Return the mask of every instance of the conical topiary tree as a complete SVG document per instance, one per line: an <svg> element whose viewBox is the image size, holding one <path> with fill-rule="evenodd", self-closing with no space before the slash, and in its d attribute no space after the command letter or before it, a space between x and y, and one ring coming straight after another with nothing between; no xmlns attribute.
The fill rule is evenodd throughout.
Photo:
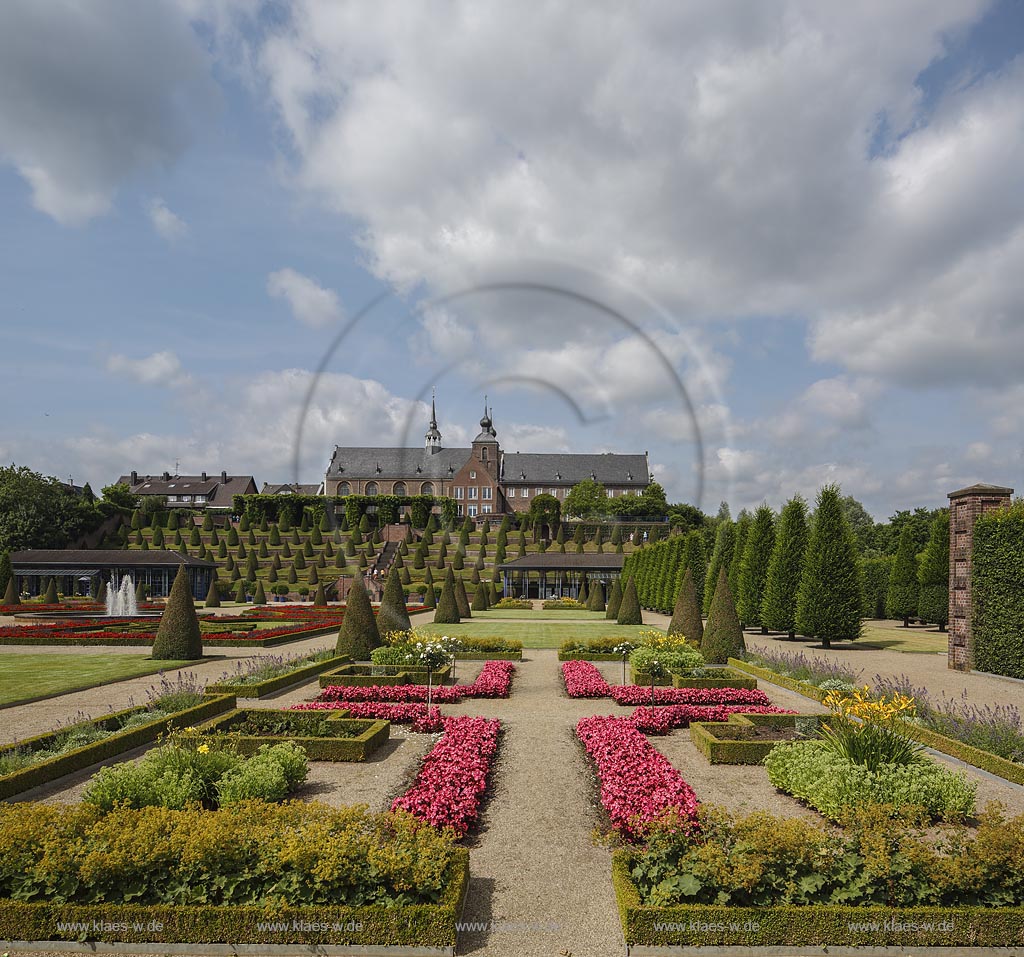
<svg viewBox="0 0 1024 957"><path fill-rule="evenodd" d="M592 584L588 597L587 608L592 611L605 611L606 609L604 589L603 585L599 580Z"/></svg>
<svg viewBox="0 0 1024 957"><path fill-rule="evenodd" d="M921 558L918 574L920 588L919 593L918 615L923 621L937 623L940 632L945 630L948 619L949 593L949 512L944 509L937 515L932 524L929 540Z"/></svg>
<svg viewBox="0 0 1024 957"><path fill-rule="evenodd" d="M606 610L606 620L617 620L618 614L622 599L622 590L620 578L615 578L610 589Z"/></svg>
<svg viewBox="0 0 1024 957"><path fill-rule="evenodd" d="M221 603L219 593L218 583L216 577L211 577L210 585L208 591L205 601L205 607L210 608L220 607Z"/></svg>
<svg viewBox="0 0 1024 957"><path fill-rule="evenodd" d="M742 509L735 524L735 542L730 563L727 569L727 575L729 580L730 588L734 598L739 595L739 587L740 571L745 550L746 542L752 523L752 518L748 510Z"/></svg>
<svg viewBox="0 0 1024 957"><path fill-rule="evenodd" d="M381 644L380 634L369 597L361 574L357 573L346 597L345 611L336 646L336 653L340 656L347 656L354 661L365 661L369 659L370 652Z"/></svg>
<svg viewBox="0 0 1024 957"><path fill-rule="evenodd" d="M671 620L668 629L668 635L682 635L699 646L703 639L703 624L700 607L697 597L692 570L688 566L684 570Z"/></svg>
<svg viewBox="0 0 1024 957"><path fill-rule="evenodd" d="M180 565L162 614L152 649L151 658L159 660L194 660L203 657L201 631L186 566Z"/></svg>
<svg viewBox="0 0 1024 957"><path fill-rule="evenodd" d="M619 625L638 625L643 624L642 614L639 602L634 578L630 576L624 589L616 620Z"/></svg>
<svg viewBox="0 0 1024 957"><path fill-rule="evenodd" d="M824 486L818 497L813 530L808 548L798 596L797 613L797 630L807 636L819 639L825 649L834 641L855 640L861 635L862 589L856 543L844 511L838 486Z"/></svg>
<svg viewBox="0 0 1024 957"><path fill-rule="evenodd" d="M459 609L460 619L472 618L470 605L463 578L457 575L455 583L455 594Z"/></svg>
<svg viewBox="0 0 1024 957"><path fill-rule="evenodd" d="M377 620L379 633L385 635L391 632L408 631L412 628L407 609L404 591L402 587L401 576L401 570L393 564L387 578Z"/></svg>
<svg viewBox="0 0 1024 957"><path fill-rule="evenodd" d="M912 528L908 522L902 529L895 559L892 568L886 606L887 616L896 619L902 618L904 627L909 627L909 619L918 613L919 595L919 587L916 551Z"/></svg>
<svg viewBox="0 0 1024 957"><path fill-rule="evenodd" d="M682 569L690 569L699 609L703 609L703 599L704 587L707 575L707 564L702 533L695 530L687 534L682 557Z"/></svg>
<svg viewBox="0 0 1024 957"><path fill-rule="evenodd" d="M13 571L10 557L8 552L4 552L0 554L0 591L6 592L8 583L11 579L13 575Z"/></svg>
<svg viewBox="0 0 1024 957"><path fill-rule="evenodd" d="M748 626L760 626L762 634L767 634L767 628L764 624L761 609L775 537L775 518L772 509L765 503L756 509L746 540L739 578L739 595L738 612L742 623Z"/></svg>
<svg viewBox="0 0 1024 957"><path fill-rule="evenodd" d="M729 657L739 657L745 650L743 634L725 568L719 569L719 577L712 600L711 608L701 643L701 652L708 664L725 665Z"/></svg>
<svg viewBox="0 0 1024 957"><path fill-rule="evenodd" d="M322 582L318 584L313 603L315 607L326 607L328 603L323 583Z"/></svg>
<svg viewBox="0 0 1024 957"><path fill-rule="evenodd" d="M449 568L437 604L433 621L439 624L455 624L460 622L461 617L456 594L454 575L453 571ZM432 586L427 586L432 590Z"/></svg>
<svg viewBox="0 0 1024 957"><path fill-rule="evenodd" d="M245 603L246 597L246 584L244 580L238 579L234 595L234 601L239 604Z"/></svg>
<svg viewBox="0 0 1024 957"><path fill-rule="evenodd" d="M723 567L729 569L736 541L736 527L728 518L723 518L718 525L715 537L715 542L710 562L708 563L702 602L704 614L708 613L717 583L719 570Z"/></svg>
<svg viewBox="0 0 1024 957"><path fill-rule="evenodd" d="M488 593L489 607L495 605L500 599L495 582L492 580L488 585L489 590Z"/></svg>
<svg viewBox="0 0 1024 957"><path fill-rule="evenodd" d="M42 600L44 604L56 604L59 600L55 577L51 577L48 581Z"/></svg>
<svg viewBox="0 0 1024 957"><path fill-rule="evenodd" d="M477 585L471 607L471 611L486 611L490 606L487 584L480 582Z"/></svg>
<svg viewBox="0 0 1024 957"><path fill-rule="evenodd" d="M577 600L582 604L586 605L589 598L588 583L586 578L584 578L581 583Z"/></svg>
<svg viewBox="0 0 1024 957"><path fill-rule="evenodd" d="M428 608L437 608L437 598L434 586L431 584L424 584L423 591L423 604Z"/></svg>
<svg viewBox="0 0 1024 957"><path fill-rule="evenodd" d="M769 629L786 632L792 640L795 636L798 596L809 539L806 502L798 495L786 502L780 515L775 542L770 560L761 611L762 624Z"/></svg>
<svg viewBox="0 0 1024 957"><path fill-rule="evenodd" d="M3 601L4 605L12 606L20 604L20 597L16 582L16 578L13 576L8 580Z"/></svg>

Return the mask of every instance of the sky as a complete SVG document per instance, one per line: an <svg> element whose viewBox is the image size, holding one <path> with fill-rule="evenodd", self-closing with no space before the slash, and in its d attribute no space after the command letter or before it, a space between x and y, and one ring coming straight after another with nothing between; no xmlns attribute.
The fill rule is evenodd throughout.
<svg viewBox="0 0 1024 957"><path fill-rule="evenodd" d="M947 493L977 480L1021 488L1024 363L1024 7L1020 0L654 2L638 6L570 0L532 3L183 0L6 0L0 7L0 377L0 459L101 488L125 472L250 473L262 482L319 481L335 445L421 445L433 390L445 445L469 445L487 400L505 451L645 451L670 500L738 510L838 483L881 521L898 509L945 504Z"/></svg>

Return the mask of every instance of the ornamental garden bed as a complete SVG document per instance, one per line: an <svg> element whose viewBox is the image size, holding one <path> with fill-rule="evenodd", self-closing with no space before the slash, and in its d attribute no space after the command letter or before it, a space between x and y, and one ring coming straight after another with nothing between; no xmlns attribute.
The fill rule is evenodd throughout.
<svg viewBox="0 0 1024 957"><path fill-rule="evenodd" d="M389 721L349 718L347 709L329 713L310 711L253 709L235 709L198 728L200 734L214 740L217 746L228 746L243 754L252 754L263 745L284 741L294 742L305 750L309 761L364 761L388 741L390 733Z"/></svg>
<svg viewBox="0 0 1024 957"><path fill-rule="evenodd" d="M80 625L68 626L64 624L45 629L38 629L32 626L8 627L0 637L0 644L17 645L42 645L150 647L155 639L155 631L135 631L127 626L123 628L111 627L96 629L94 621L84 628ZM254 629L236 634L228 631L204 633L202 639L204 646L219 647L272 647L335 632L337 627L303 623L299 625L264 629ZM18 634L30 628L32 633ZM144 627L153 627L150 622Z"/></svg>
<svg viewBox="0 0 1024 957"><path fill-rule="evenodd" d="M426 669L413 665L403 666L399 669L361 664L348 664L320 675L319 682L321 688L340 686L366 687L373 686L396 686L425 683L426 679ZM451 670L450 665L431 671L432 684L441 685L450 678Z"/></svg>
<svg viewBox="0 0 1024 957"><path fill-rule="evenodd" d="M731 668L707 668L697 673L684 675L667 674L654 680L655 686L671 686L677 688L735 688L753 690L757 688L757 679ZM652 680L650 675L630 668L631 684L650 687Z"/></svg>
<svg viewBox="0 0 1024 957"><path fill-rule="evenodd" d="M75 727L86 729L90 742L52 755L37 761L31 759L36 752L49 752L66 738L69 729L63 729L23 740L0 749L0 760L7 758L19 763L25 757L31 762L0 776L0 800L53 781L68 774L80 771L140 746L151 743L171 731L195 725L233 709L237 703L234 695L208 695L201 703L146 721L146 707L129 708L90 722L85 722Z"/></svg>
<svg viewBox="0 0 1024 957"><path fill-rule="evenodd" d="M277 675L260 680L245 680L245 675L232 676L208 686L207 690L214 693L233 694L238 697L256 699L270 695L321 673L338 667L350 661L347 656L334 656L325 659L309 661L305 658L296 660L294 663L282 662L283 666L293 665Z"/></svg>
<svg viewBox="0 0 1024 957"><path fill-rule="evenodd" d="M711 764L760 764L775 746L782 742L800 740L818 729L819 716L808 716L776 714L746 714L741 711L730 714L725 722L691 722L690 727L690 739Z"/></svg>

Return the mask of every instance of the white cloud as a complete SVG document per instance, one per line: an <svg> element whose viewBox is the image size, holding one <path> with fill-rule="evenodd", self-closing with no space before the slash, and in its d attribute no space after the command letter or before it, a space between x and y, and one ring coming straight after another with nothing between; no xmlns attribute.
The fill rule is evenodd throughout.
<svg viewBox="0 0 1024 957"><path fill-rule="evenodd" d="M133 358L120 354L111 354L106 361L106 367L108 371L120 376L125 376L141 384L176 387L188 386L191 382L191 378L183 368L179 358L174 352L163 350L141 358Z"/></svg>
<svg viewBox="0 0 1024 957"><path fill-rule="evenodd" d="M216 95L202 52L184 16L171 1L139 4L117 0L95 0L86 5L68 2L38 3L33 0L10 0L0 5L0 160L12 164L31 186L33 205L63 225L79 226L109 210L119 186L135 175L172 164L189 144L196 119L206 114Z"/></svg>
<svg viewBox="0 0 1024 957"><path fill-rule="evenodd" d="M156 197L149 202L147 209L148 214L154 228L161 237L170 242L184 238L188 232L188 225L167 206L163 199Z"/></svg>
<svg viewBox="0 0 1024 957"><path fill-rule="evenodd" d="M337 324L343 319L343 311L336 294L333 290L324 288L315 281L291 268L284 268L269 274L267 282L267 292L273 297L287 302L295 318L306 325L316 328Z"/></svg>

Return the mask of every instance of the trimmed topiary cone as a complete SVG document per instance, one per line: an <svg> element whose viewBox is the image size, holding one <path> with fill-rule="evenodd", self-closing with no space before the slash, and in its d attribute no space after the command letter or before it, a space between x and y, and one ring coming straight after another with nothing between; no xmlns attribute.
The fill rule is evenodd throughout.
<svg viewBox="0 0 1024 957"><path fill-rule="evenodd" d="M338 655L344 655L355 661L369 661L370 651L382 644L376 620L361 574L357 573L346 598L345 613L339 633L336 649Z"/></svg>
<svg viewBox="0 0 1024 957"><path fill-rule="evenodd" d="M619 610L621 605L622 597L622 590L620 578L616 578L613 582L610 589L606 610L606 620L617 620Z"/></svg>
<svg viewBox="0 0 1024 957"><path fill-rule="evenodd" d="M437 608L437 598L433 584L425 584L423 592L423 604L428 608Z"/></svg>
<svg viewBox="0 0 1024 957"><path fill-rule="evenodd" d="M263 581L259 580L257 583L255 592L253 598L253 605L263 605L267 604L267 600L264 587Z"/></svg>
<svg viewBox="0 0 1024 957"><path fill-rule="evenodd" d="M55 578L51 577L48 582L45 592L42 599L44 604L55 604L59 602L59 598L57 590Z"/></svg>
<svg viewBox="0 0 1024 957"><path fill-rule="evenodd" d="M639 602L634 578L630 576L624 591L616 620L618 624L638 625L643 623L642 614Z"/></svg>
<svg viewBox="0 0 1024 957"><path fill-rule="evenodd" d="M587 606L588 610L597 611L605 611L605 597L603 584L599 581L592 585L588 598Z"/></svg>
<svg viewBox="0 0 1024 957"><path fill-rule="evenodd" d="M457 598L453 571L449 567L435 611L434 623L445 624L459 623L461 619Z"/></svg>
<svg viewBox="0 0 1024 957"><path fill-rule="evenodd" d="M688 566L685 570L668 630L669 635L679 634L700 645L704 630L702 617L691 569Z"/></svg>
<svg viewBox="0 0 1024 957"><path fill-rule="evenodd" d="M581 584L577 600L582 604L586 605L589 599L588 583L585 579Z"/></svg>
<svg viewBox="0 0 1024 957"><path fill-rule="evenodd" d="M461 576L457 576L455 583L455 594L459 609L460 618L472 618L470 605L464 582Z"/></svg>
<svg viewBox="0 0 1024 957"><path fill-rule="evenodd" d="M400 569L393 564L388 575L377 619L378 633L383 634L398 631L407 631L411 629L411 624L407 609L405 595L402 585Z"/></svg>
<svg viewBox="0 0 1024 957"><path fill-rule="evenodd" d="M20 596L13 575L8 581L3 601L5 605L16 605L20 604Z"/></svg>
<svg viewBox="0 0 1024 957"><path fill-rule="evenodd" d="M234 601L237 603L245 603L246 593L245 584L243 580L238 580L234 596Z"/></svg>
<svg viewBox="0 0 1024 957"><path fill-rule="evenodd" d="M200 626L186 569L182 563L176 576L160 620L153 646L151 657L158 660L194 660L202 657L202 640Z"/></svg>
<svg viewBox="0 0 1024 957"><path fill-rule="evenodd" d="M325 591L322 583L319 583L316 592L313 603L315 607L326 607L328 604Z"/></svg>
<svg viewBox="0 0 1024 957"><path fill-rule="evenodd" d="M487 585L483 582L479 582L476 588L473 601L471 607L471 611L487 611L490 605Z"/></svg>
<svg viewBox="0 0 1024 957"><path fill-rule="evenodd" d="M205 601L205 607L210 608L221 607L218 584L216 578L211 578L210 586Z"/></svg>
<svg viewBox="0 0 1024 957"><path fill-rule="evenodd" d="M719 571L719 577L712 600L711 606L700 649L707 663L717 665L725 665L729 657L737 657L746 650L743 634L732 593L724 566Z"/></svg>

